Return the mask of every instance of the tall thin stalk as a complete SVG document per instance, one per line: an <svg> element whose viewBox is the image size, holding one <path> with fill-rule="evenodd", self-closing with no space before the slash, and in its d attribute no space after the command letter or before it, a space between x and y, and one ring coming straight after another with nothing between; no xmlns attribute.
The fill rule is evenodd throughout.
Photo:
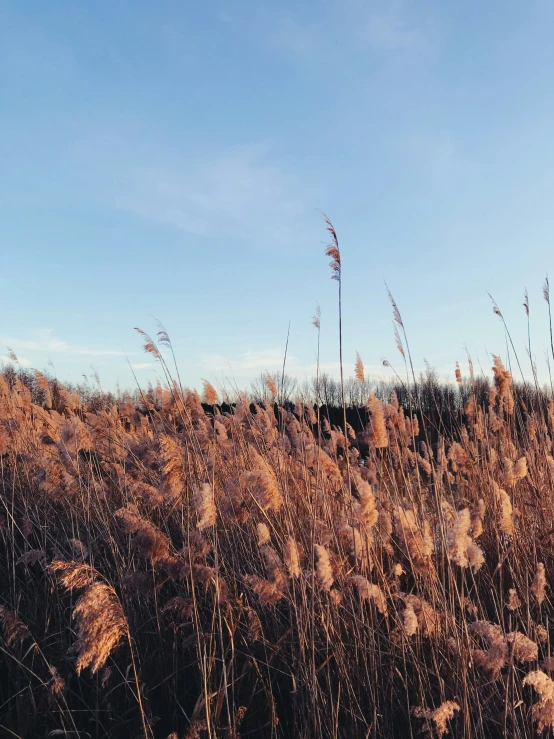
<svg viewBox="0 0 554 739"><path fill-rule="evenodd" d="M498 306L496 302L490 293L488 293L491 300L493 304L493 311L502 321L508 338L512 347L516 361L522 377L523 384L526 386L527 384L525 377L520 364L518 355L510 333L503 315Z"/></svg>
<svg viewBox="0 0 554 739"><path fill-rule="evenodd" d="M315 573L315 553L316 523L318 515L320 477L319 460L319 449L321 446L321 424L319 394L320 347L321 323L321 310L319 304L317 304L315 313L312 319L312 322L317 331L316 387L317 426L318 434L318 451L315 474L316 476L314 494L311 537L311 571ZM310 632L311 638L311 675L314 691L317 685L316 658L315 604L316 600L316 592L312 587L311 594ZM316 698L314 694L314 703Z"/></svg>
<svg viewBox="0 0 554 739"><path fill-rule="evenodd" d="M533 361L532 354L531 342L530 325L530 309L528 293L527 289L525 289L524 294L524 300L523 305L526 313L527 321L528 354L536 390L538 390L538 381L536 367Z"/></svg>
<svg viewBox="0 0 554 739"><path fill-rule="evenodd" d="M284 390L285 370L288 347L290 332L290 327L291 323L289 319L285 349L283 360L281 382L281 392L280 405L283 406L284 400Z"/></svg>
<svg viewBox="0 0 554 739"><path fill-rule="evenodd" d="M543 288L543 294L544 298L548 305L549 320L550 342L552 356L554 360L554 340L553 333L552 320L550 299L549 280L547 275L545 281Z"/></svg>
<svg viewBox="0 0 554 739"><path fill-rule="evenodd" d="M344 452L346 467L348 496L350 503L351 515L353 515L352 491L348 443L347 419L344 386L343 353L342 340L342 275L341 256L336 231L330 220L324 215L327 228L333 239L326 249L326 255L331 258L330 266L332 271L332 279L337 280L339 289L338 293L339 325L339 353L341 388L341 397L343 412L343 430L345 442L345 447ZM354 559L357 563L357 547L354 529L352 530Z"/></svg>
<svg viewBox="0 0 554 739"><path fill-rule="evenodd" d="M347 424L344 385L343 355L342 334L342 273L341 256L336 231L328 217L324 215L328 231L331 235L332 240L326 249L326 256L331 258L330 266L332 273L332 278L338 282L338 300L339 322L339 355L341 388L341 399L343 411L344 434L347 439ZM348 472L348 484L350 490L350 481ZM347 457L347 469L348 467L348 455Z"/></svg>

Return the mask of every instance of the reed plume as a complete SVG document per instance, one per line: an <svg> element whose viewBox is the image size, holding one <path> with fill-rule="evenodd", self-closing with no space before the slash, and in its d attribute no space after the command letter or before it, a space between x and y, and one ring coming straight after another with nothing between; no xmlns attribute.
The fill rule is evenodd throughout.
<svg viewBox="0 0 554 739"><path fill-rule="evenodd" d="M44 406L49 410L52 406L52 395L49 384L48 380L44 374L37 370L35 370L35 374L37 383L37 387L41 390L44 396Z"/></svg>
<svg viewBox="0 0 554 739"><path fill-rule="evenodd" d="M274 475L268 468L264 466L258 469L242 473L241 478L242 482L248 487L253 497L258 503L262 509L266 511L271 510L279 511L283 503L283 498Z"/></svg>
<svg viewBox="0 0 554 739"><path fill-rule="evenodd" d="M316 573L319 581L324 590L329 591L334 581L333 573L328 550L323 546L318 544L314 546L317 554L317 560Z"/></svg>
<svg viewBox="0 0 554 739"><path fill-rule="evenodd" d="M137 508L133 504L115 511L114 515L120 523L124 531L128 534L133 535L133 548L139 556L149 559L153 563L168 556L169 555L170 545L168 537L160 531L157 526L140 515Z"/></svg>
<svg viewBox="0 0 554 739"><path fill-rule="evenodd" d="M424 520L421 526L417 523L414 513L412 510L397 506L394 511L395 527L400 540L403 544L407 555L412 561L416 571L422 574L428 574L432 564L431 557L434 550L434 543L432 538L430 525L428 521Z"/></svg>
<svg viewBox="0 0 554 739"><path fill-rule="evenodd" d="M471 538L468 534L471 524L470 510L466 508L457 512L453 511L453 518L448 528L446 539L449 559L455 564L463 568L471 566L474 571L478 571L485 561L483 552L480 548Z"/></svg>
<svg viewBox="0 0 554 739"><path fill-rule="evenodd" d="M494 376L494 387L498 398L502 400L505 411L510 414L513 413L514 407L514 401L511 388L512 382L512 376L510 372L505 369L499 356L493 354L494 363L492 368Z"/></svg>
<svg viewBox="0 0 554 739"><path fill-rule="evenodd" d="M246 583L257 595L260 601L264 605L275 605L285 597L283 593L274 582L267 580L255 575L246 575L244 579Z"/></svg>
<svg viewBox="0 0 554 739"><path fill-rule="evenodd" d="M211 484L204 482L197 490L194 497L194 506L198 518L197 527L200 530L216 525L217 513L213 490Z"/></svg>
<svg viewBox="0 0 554 739"><path fill-rule="evenodd" d="M402 612L402 619L405 631L408 637L415 635L417 633L419 626L418 618L411 604L408 604Z"/></svg>
<svg viewBox="0 0 554 739"><path fill-rule="evenodd" d="M56 560L50 564L51 571L56 574L66 589L80 589L84 591L75 604L73 611L73 617L77 623L77 641L74 648L78 655L76 666L78 674L88 666L93 674L103 667L111 653L128 634L128 626L119 600L113 587L101 578L95 569L81 563Z"/></svg>
<svg viewBox="0 0 554 739"><path fill-rule="evenodd" d="M274 400L277 397L278 393L277 385L273 377L267 371L264 379L265 385Z"/></svg>
<svg viewBox="0 0 554 739"><path fill-rule="evenodd" d="M366 578L360 575L355 575L350 577L350 581L356 588L361 599L364 600L373 600L377 609L381 614L386 616L388 612L386 598L379 586L371 582Z"/></svg>
<svg viewBox="0 0 554 739"><path fill-rule="evenodd" d="M382 402L371 393L367 404L371 414L371 428L370 441L375 448L384 448L388 446L389 442L386 426L383 406Z"/></svg>
<svg viewBox="0 0 554 739"><path fill-rule="evenodd" d="M9 647L20 643L30 636L28 628L14 613L3 606L0 605L0 624L2 625L2 629L5 642Z"/></svg>
<svg viewBox="0 0 554 739"><path fill-rule="evenodd" d="M436 733L437 737L441 737L448 733L448 721L452 720L456 712L460 711L460 706L454 701L444 701L438 708L433 710L416 707L413 712L416 717L421 719L425 719L424 727L424 731L432 735Z"/></svg>
<svg viewBox="0 0 554 739"><path fill-rule="evenodd" d="M208 380L204 379L202 380L204 387L204 399L206 403L211 406L215 406L218 402L218 396L217 392L211 383Z"/></svg>
<svg viewBox="0 0 554 739"><path fill-rule="evenodd" d="M549 729L554 728L554 681L543 672L538 669L527 674L523 681L523 684L532 686L539 696L539 701L534 704L532 710L533 719L537 724L537 731L540 735L544 729Z"/></svg>
<svg viewBox="0 0 554 739"><path fill-rule="evenodd" d="M510 611L514 611L518 609L522 604L521 600L519 598L515 589L511 588L508 592L508 600L506 606Z"/></svg>
<svg viewBox="0 0 554 739"><path fill-rule="evenodd" d="M269 543L271 539L270 532L268 527L265 523L261 522L257 524L258 543L257 541L259 547Z"/></svg>
<svg viewBox="0 0 554 739"><path fill-rule="evenodd" d="M364 383L365 379L363 362L358 352L356 352L355 372L355 376L358 382Z"/></svg>
<svg viewBox="0 0 554 739"><path fill-rule="evenodd" d="M494 492L499 512L499 518L498 523L501 531L511 537L514 533L513 510L511 499L508 494L502 489L498 485L494 484Z"/></svg>
<svg viewBox="0 0 554 739"><path fill-rule="evenodd" d="M545 591L547 583L544 563L538 563L536 572L529 591L532 593L539 605L541 605L545 599L546 595Z"/></svg>
<svg viewBox="0 0 554 739"><path fill-rule="evenodd" d="M462 384L463 381L461 372L458 361L456 363L455 374L456 382L460 384Z"/></svg>
<svg viewBox="0 0 554 739"><path fill-rule="evenodd" d="M291 537L289 537L285 543L284 552L284 560L290 577L295 578L299 578L301 574L299 551L297 542Z"/></svg>

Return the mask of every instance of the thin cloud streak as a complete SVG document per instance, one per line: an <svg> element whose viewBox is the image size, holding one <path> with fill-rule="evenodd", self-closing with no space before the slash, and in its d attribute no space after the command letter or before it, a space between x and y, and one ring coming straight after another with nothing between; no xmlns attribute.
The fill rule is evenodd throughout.
<svg viewBox="0 0 554 739"><path fill-rule="evenodd" d="M106 205L156 223L161 223L200 237L232 236L249 240L262 238L272 241L298 239L303 220L311 210L305 206L304 201L317 202L314 184L304 182L284 164L275 144L268 141L255 141L239 146L219 147L215 144L199 154L200 145L185 152L175 151L158 143L146 151L141 151L140 140L131 148L123 133L116 130L100 140L94 131L71 145L68 155L80 172L80 187L90 191Z"/></svg>
<svg viewBox="0 0 554 739"><path fill-rule="evenodd" d="M17 364L21 367L30 367L32 363L29 359L21 355L17 355ZM0 364L15 364L11 358L7 355L0 355Z"/></svg>
<svg viewBox="0 0 554 739"><path fill-rule="evenodd" d="M137 370L151 369L155 369L156 367L157 366L153 363L145 362L147 363L135 363L131 364L131 368Z"/></svg>
<svg viewBox="0 0 554 739"><path fill-rule="evenodd" d="M71 344L65 340L57 338L50 329L35 332L38 338L34 339L24 339L6 336L0 336L0 343L10 347L16 352L20 349L25 351L29 351L52 354L59 354L69 356L75 355L96 357L117 356L125 356L135 353L115 350L86 347Z"/></svg>
<svg viewBox="0 0 554 739"><path fill-rule="evenodd" d="M283 363L283 349L266 349L255 351L251 350L233 357L217 354L205 356L201 361L201 365L214 374L219 374L225 376L228 372L239 378L255 378L265 371L272 373L281 371ZM303 363L296 356L288 354L284 371L289 375L301 380L315 378L317 370L317 363ZM338 361L330 362L324 361L319 364L319 374L327 374L338 379L340 375L340 365ZM383 376L383 366L366 366L366 372L374 378ZM350 373L347 368L347 375L353 374L353 369Z"/></svg>

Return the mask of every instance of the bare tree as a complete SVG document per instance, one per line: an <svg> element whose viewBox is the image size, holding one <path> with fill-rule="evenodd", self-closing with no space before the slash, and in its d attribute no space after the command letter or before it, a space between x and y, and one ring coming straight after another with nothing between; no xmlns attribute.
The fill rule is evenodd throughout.
<svg viewBox="0 0 554 739"><path fill-rule="evenodd" d="M268 385L268 377L274 382L277 389L277 398L281 399L283 403L293 402L296 390L297 392L297 380L289 375L278 372L271 373L263 372L256 379L251 382L250 389L251 400L256 403L261 403L265 404L270 403L276 399L269 390Z"/></svg>

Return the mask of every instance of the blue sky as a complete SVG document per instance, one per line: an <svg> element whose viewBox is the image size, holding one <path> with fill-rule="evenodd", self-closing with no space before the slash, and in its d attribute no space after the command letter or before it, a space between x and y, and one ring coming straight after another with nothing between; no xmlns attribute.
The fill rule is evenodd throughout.
<svg viewBox="0 0 554 739"><path fill-rule="evenodd" d="M339 233L343 264L345 358L349 371L359 350L369 373L384 375L383 356L398 364L385 285L386 280L402 311L417 368L426 360L441 372L452 373L457 359L464 365L465 347L488 372L491 354L506 349L502 326L492 312L487 290L498 300L523 358L526 334L523 291L529 289L535 357L542 365L548 340L547 313L541 290L546 271L554 272L554 84L554 6L551 2L340 0L298 3L145 1L73 3L5 0L0 9L0 356L8 345L29 366L54 369L59 378L76 381L96 368L105 386L132 385L131 363L143 384L156 375L132 327L156 332L155 318L162 320L173 340L184 382L198 386L202 376L216 383L224 376L246 385L252 376L279 368L290 319L289 368L302 379L314 371L316 336L310 320L317 300L322 309L322 365L337 372L336 289L324 256L325 230L318 208L330 215Z"/></svg>

